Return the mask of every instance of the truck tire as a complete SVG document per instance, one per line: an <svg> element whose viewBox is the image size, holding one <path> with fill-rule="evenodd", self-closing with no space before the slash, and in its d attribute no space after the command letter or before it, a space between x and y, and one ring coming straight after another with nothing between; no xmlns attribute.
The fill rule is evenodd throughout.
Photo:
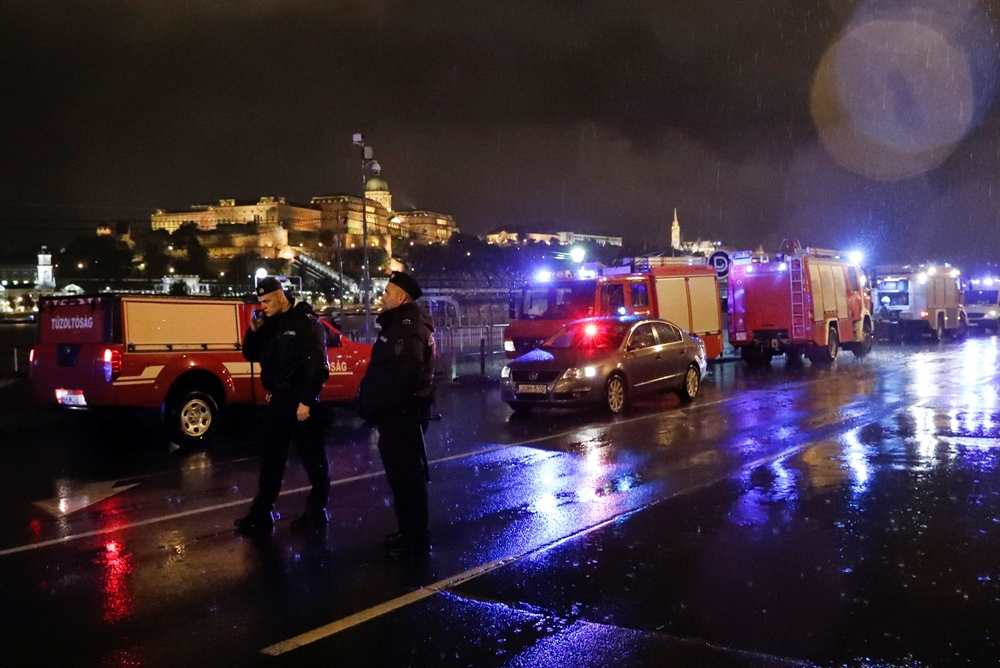
<svg viewBox="0 0 1000 668"><path fill-rule="evenodd" d="M219 424L219 408L217 403L210 393L200 390L194 389L178 394L169 404L165 413L165 425L172 435L178 438L182 443L191 444L204 441L216 432Z"/></svg>
<svg viewBox="0 0 1000 668"><path fill-rule="evenodd" d="M871 352L873 345L873 334L871 325L869 321L865 321L862 328L862 334L861 341L855 344L853 351L854 355L858 357L863 357L867 355Z"/></svg>
<svg viewBox="0 0 1000 668"><path fill-rule="evenodd" d="M949 336L952 340L961 341L967 337L968 331L968 323L965 315L959 315L958 322L958 326L949 331Z"/></svg>
<svg viewBox="0 0 1000 668"><path fill-rule="evenodd" d="M694 365L690 365L687 370L684 377L684 385L677 393L680 399L685 402L693 401L699 393L700 389L700 377L698 369Z"/></svg>
<svg viewBox="0 0 1000 668"><path fill-rule="evenodd" d="M626 407L628 395L628 389L624 378L619 374L615 373L610 376L606 382L603 397L603 406L610 414L620 414Z"/></svg>
<svg viewBox="0 0 1000 668"><path fill-rule="evenodd" d="M943 315L939 313L937 318L935 327L932 329L931 336L933 341L938 342L943 341L945 330L944 319Z"/></svg>
<svg viewBox="0 0 1000 668"><path fill-rule="evenodd" d="M755 367L762 367L764 364L764 355L762 347L760 345L753 344L740 347L740 354L742 359L748 366Z"/></svg>
<svg viewBox="0 0 1000 668"><path fill-rule="evenodd" d="M828 365L833 363L836 359L839 353L839 338L836 327L831 326L829 332L827 345L808 356L814 365Z"/></svg>

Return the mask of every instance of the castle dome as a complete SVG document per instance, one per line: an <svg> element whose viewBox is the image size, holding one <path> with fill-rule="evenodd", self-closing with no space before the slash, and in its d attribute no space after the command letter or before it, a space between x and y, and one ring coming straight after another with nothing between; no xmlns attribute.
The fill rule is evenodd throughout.
<svg viewBox="0 0 1000 668"><path fill-rule="evenodd" d="M387 182L383 179L377 176L375 176L367 180L366 188L366 192L381 191L388 191L389 189Z"/></svg>

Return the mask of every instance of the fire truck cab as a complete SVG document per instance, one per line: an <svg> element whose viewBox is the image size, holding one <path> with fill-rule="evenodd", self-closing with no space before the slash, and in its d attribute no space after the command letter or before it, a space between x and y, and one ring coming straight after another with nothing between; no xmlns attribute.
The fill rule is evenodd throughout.
<svg viewBox="0 0 1000 668"><path fill-rule="evenodd" d="M630 267L611 267L603 269L601 275L588 278L572 277L539 280L510 291L510 323L504 333L504 348L508 358L514 358L531 351L566 323L582 318L611 315L647 315L665 319L703 339L708 359L717 358L722 352L722 329L718 279L715 270L699 258L676 258L677 262L653 268L648 271L636 272Z"/></svg>
<svg viewBox="0 0 1000 668"><path fill-rule="evenodd" d="M972 279L966 283L964 294L964 305L969 327L976 327L995 332L1000 331L1000 278L988 276Z"/></svg>
<svg viewBox="0 0 1000 668"><path fill-rule="evenodd" d="M266 403L267 394L261 385L259 364L247 362L241 352L243 336L256 304L232 300L186 297L159 297L104 294L67 298L44 298L39 305L39 343L31 350L30 367L34 395L38 404L80 409L128 407L159 410L167 430L180 441L200 441L218 429L223 406ZM356 398L360 382L370 358L371 346L350 341L325 321L330 375L319 398L330 403L350 403Z"/></svg>
<svg viewBox="0 0 1000 668"><path fill-rule="evenodd" d="M786 354L790 361L797 361L803 353L815 364L832 363L842 347L860 357L871 351L873 336L872 302L866 277L859 264L848 259L849 253L813 248L804 248L795 240L786 240L778 253L772 256L745 251L734 255L729 278L729 341L751 365L767 364L774 355Z"/></svg>
<svg viewBox="0 0 1000 668"><path fill-rule="evenodd" d="M955 338L965 335L968 323L960 282L960 270L947 265L904 265L900 266L881 266L876 268L877 276L875 290L876 317L879 333L893 340L898 337L907 338L918 338L926 334L935 340L941 340L945 334Z"/></svg>

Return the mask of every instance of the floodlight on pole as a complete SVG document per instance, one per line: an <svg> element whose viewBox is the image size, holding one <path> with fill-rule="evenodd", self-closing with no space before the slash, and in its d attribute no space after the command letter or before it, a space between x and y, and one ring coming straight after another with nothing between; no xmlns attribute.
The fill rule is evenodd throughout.
<svg viewBox="0 0 1000 668"><path fill-rule="evenodd" d="M262 267L257 269L254 276L255 280L255 288L259 281L265 278L268 274L267 269Z"/></svg>
<svg viewBox="0 0 1000 668"><path fill-rule="evenodd" d="M584 248L578 246L570 249L570 257L573 262L578 264L583 262L586 252Z"/></svg>

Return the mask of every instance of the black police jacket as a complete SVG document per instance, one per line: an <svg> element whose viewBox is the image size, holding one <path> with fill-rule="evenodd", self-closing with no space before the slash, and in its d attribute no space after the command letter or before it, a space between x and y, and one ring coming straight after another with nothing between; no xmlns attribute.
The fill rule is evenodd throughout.
<svg viewBox="0 0 1000 668"><path fill-rule="evenodd" d="M377 320L381 330L372 350L371 360L361 384L359 413L368 420L377 420L388 415L401 413L412 408L425 414L433 402L435 389L433 376L436 350L433 335L433 325L429 314L416 303L410 302L382 313Z"/></svg>
<svg viewBox="0 0 1000 668"><path fill-rule="evenodd" d="M266 319L256 332L248 328L244 338L242 354L249 362L259 362L261 369L261 381L265 389L272 394L295 394L301 403L311 407L317 402L321 390L329 375L329 366L327 356L325 329L312 308L307 303L294 301L289 310Z"/></svg>

